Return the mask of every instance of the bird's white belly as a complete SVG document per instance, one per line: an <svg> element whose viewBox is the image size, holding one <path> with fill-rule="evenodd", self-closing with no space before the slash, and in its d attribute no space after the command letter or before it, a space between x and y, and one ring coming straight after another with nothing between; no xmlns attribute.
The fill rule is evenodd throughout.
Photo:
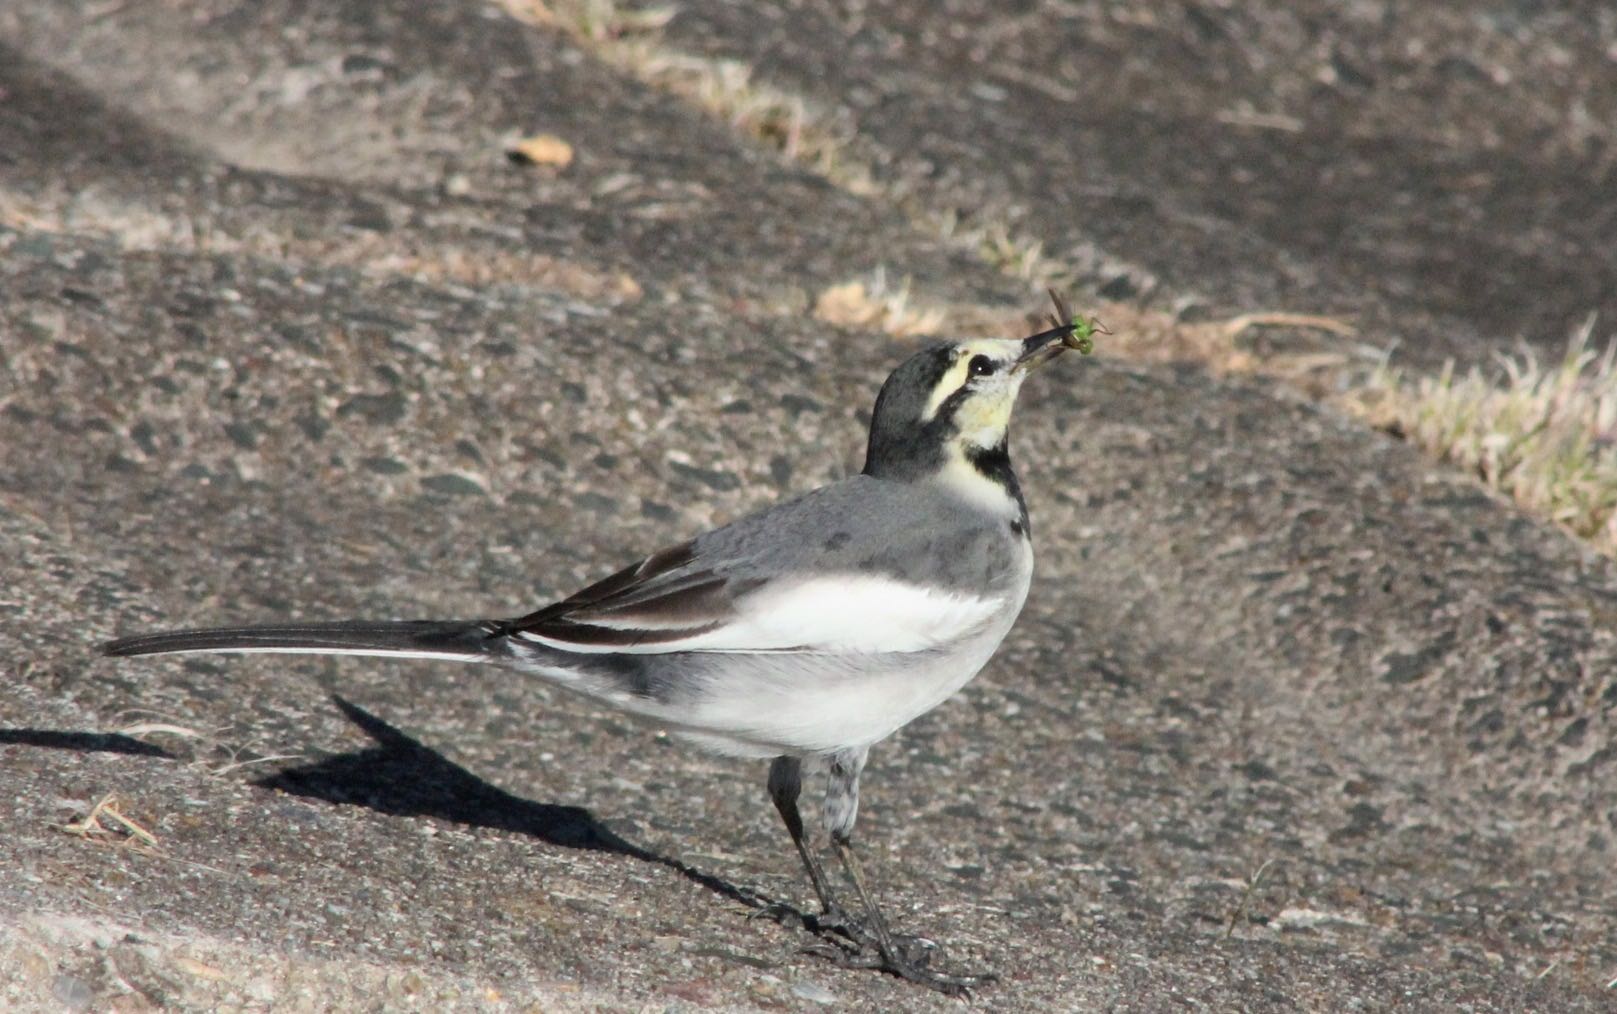
<svg viewBox="0 0 1617 1014"><path fill-rule="evenodd" d="M1025 555L1024 579L1003 608L944 649L929 652L832 655L796 654L736 656L694 711L687 714L682 732L705 746L726 752L760 756L820 754L874 744L949 698L974 677L990 659L1014 623L1024 603L1031 574L1031 549Z"/></svg>

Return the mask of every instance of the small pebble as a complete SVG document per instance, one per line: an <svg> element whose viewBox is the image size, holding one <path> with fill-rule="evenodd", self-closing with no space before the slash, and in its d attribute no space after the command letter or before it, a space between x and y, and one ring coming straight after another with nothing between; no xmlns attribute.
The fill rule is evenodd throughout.
<svg viewBox="0 0 1617 1014"><path fill-rule="evenodd" d="M838 996L826 988L814 983L800 981L792 985L791 990L794 995L811 1002L826 1005L833 1005L839 1002Z"/></svg>

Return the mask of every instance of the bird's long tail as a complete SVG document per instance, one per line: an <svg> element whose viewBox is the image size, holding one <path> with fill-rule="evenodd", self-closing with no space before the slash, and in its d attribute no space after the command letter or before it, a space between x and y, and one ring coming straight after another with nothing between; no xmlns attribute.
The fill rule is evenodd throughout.
<svg viewBox="0 0 1617 1014"><path fill-rule="evenodd" d="M450 659L474 662L496 662L510 652L501 624L487 621L347 621L341 622L179 630L141 635L108 642L101 647L105 654L115 656L199 652L250 652L366 655L371 656Z"/></svg>

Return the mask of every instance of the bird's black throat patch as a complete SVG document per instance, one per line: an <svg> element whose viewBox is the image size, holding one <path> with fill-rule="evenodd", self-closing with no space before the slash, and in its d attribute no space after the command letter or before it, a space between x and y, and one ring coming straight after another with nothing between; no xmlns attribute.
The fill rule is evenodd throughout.
<svg viewBox="0 0 1617 1014"><path fill-rule="evenodd" d="M1031 529L1025 499L1011 465L1007 442L1003 439L991 448L967 447L965 456L968 463L983 476L1001 487L1017 503L1019 516L1012 530L1019 528L1021 533L1031 535Z"/></svg>

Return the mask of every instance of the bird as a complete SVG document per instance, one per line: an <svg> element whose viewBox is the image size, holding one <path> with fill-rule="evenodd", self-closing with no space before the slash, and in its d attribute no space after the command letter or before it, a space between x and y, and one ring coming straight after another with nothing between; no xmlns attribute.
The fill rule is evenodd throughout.
<svg viewBox="0 0 1617 1014"><path fill-rule="evenodd" d="M874 403L863 470L651 554L566 598L511 619L319 622L177 630L126 637L102 645L105 654L119 657L192 652L275 652L432 659L498 665L606 703L719 753L770 760L766 788L800 858L822 911L804 923L839 946L822 948L850 965L874 968L955 996L993 978L992 972L951 973L936 966L931 940L894 934L875 899L853 847L861 778L871 747L951 697L981 670L1010 631L1028 596L1034 564L1028 507L1007 451L1012 409L1026 377L1070 347L1086 352L1095 322L1076 322L1056 293L1052 327L1022 339L979 338L932 343L914 352L889 374ZM806 767L827 771L822 827L864 912L862 920L841 905L797 806Z"/></svg>

